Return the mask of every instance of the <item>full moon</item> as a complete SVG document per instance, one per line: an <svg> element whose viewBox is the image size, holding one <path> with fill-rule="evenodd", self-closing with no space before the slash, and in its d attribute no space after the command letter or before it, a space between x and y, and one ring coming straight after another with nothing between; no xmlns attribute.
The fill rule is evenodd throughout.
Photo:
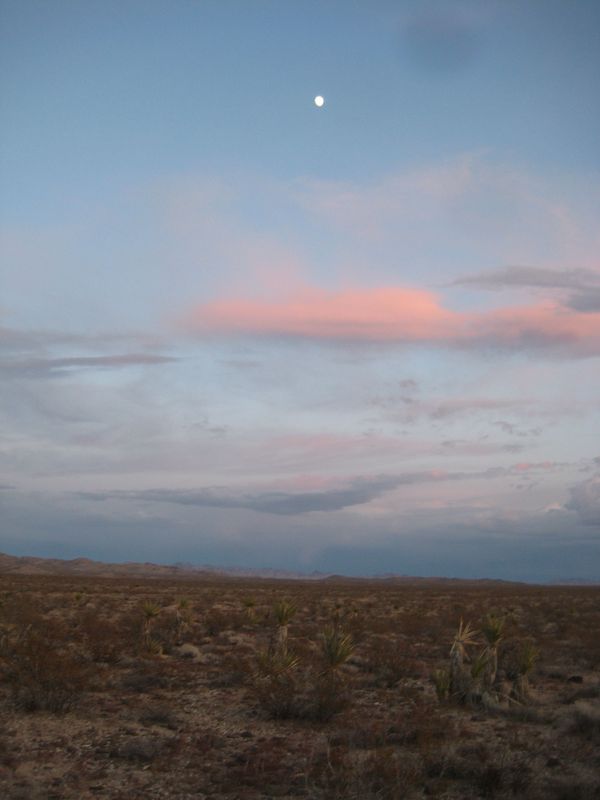
<svg viewBox="0 0 600 800"><path fill-rule="evenodd" d="M319 108L323 106L325 101L324 102L324 98L320 95L319 95L314 98L314 104Z"/></svg>

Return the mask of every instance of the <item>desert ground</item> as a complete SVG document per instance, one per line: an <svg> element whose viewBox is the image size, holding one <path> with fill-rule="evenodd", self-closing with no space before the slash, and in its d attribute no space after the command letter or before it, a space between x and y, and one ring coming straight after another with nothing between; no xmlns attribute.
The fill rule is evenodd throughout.
<svg viewBox="0 0 600 800"><path fill-rule="evenodd" d="M14 800L177 798L365 798L527 798L549 800L600 798L600 587L546 587L494 582L326 579L312 582L199 576L190 579L0 574L0 797Z"/></svg>

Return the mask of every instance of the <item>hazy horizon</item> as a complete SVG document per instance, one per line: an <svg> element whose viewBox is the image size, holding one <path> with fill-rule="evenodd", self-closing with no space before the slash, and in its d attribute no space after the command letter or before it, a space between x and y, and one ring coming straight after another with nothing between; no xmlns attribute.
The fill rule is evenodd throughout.
<svg viewBox="0 0 600 800"><path fill-rule="evenodd" d="M304 2L252 0L62 2L0 0L0 551L15 555L203 564L356 574L389 573L543 581L600 579L600 6L595 0Z"/></svg>

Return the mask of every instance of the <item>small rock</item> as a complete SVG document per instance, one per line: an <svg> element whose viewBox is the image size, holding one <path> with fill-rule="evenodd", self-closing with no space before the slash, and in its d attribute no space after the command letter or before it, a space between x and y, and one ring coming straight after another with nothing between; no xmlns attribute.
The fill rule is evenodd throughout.
<svg viewBox="0 0 600 800"><path fill-rule="evenodd" d="M182 658L196 661L201 659L201 653L198 647L190 643L186 643L174 649L181 659Z"/></svg>

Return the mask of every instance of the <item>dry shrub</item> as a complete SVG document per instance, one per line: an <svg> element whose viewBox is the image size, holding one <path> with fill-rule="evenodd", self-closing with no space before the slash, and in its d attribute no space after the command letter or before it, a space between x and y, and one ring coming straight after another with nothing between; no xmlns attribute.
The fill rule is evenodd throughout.
<svg viewBox="0 0 600 800"><path fill-rule="evenodd" d="M316 800L401 800L409 797L423 776L419 758L391 746L361 753L349 752L342 748L333 748L314 760L308 775L308 795Z"/></svg>
<svg viewBox="0 0 600 800"><path fill-rule="evenodd" d="M265 737L258 742L238 751L227 763L227 771L220 782L219 790L228 796L242 798L288 795L294 784L302 780L301 776L294 775L295 771L292 766L294 758L282 737Z"/></svg>
<svg viewBox="0 0 600 800"><path fill-rule="evenodd" d="M15 705L22 710L31 711L43 710L60 713L72 707L89 683L90 671L75 651L66 645L66 632L63 626L36 613L35 609L24 607L23 609L13 608L4 620L0 637L0 676L9 686Z"/></svg>
<svg viewBox="0 0 600 800"><path fill-rule="evenodd" d="M95 662L113 664L118 663L123 657L127 638L119 619L115 620L109 620L93 608L84 612L79 627L91 660Z"/></svg>
<svg viewBox="0 0 600 800"><path fill-rule="evenodd" d="M426 775L467 783L474 788L477 797L494 797L498 795L505 797L526 797L534 778L534 772L528 756L522 753L515 753L508 750L502 751L489 747L482 743L474 743L435 752L426 760ZM472 797L471 793L465 791L465 796Z"/></svg>
<svg viewBox="0 0 600 800"><path fill-rule="evenodd" d="M351 702L351 692L347 681L339 675L323 674L318 674L309 681L307 689L307 701L304 707L304 718L321 722L327 722L350 706Z"/></svg>
<svg viewBox="0 0 600 800"><path fill-rule="evenodd" d="M302 716L303 706L301 688L301 679L299 673L299 658L290 652L283 652L271 650L260 655L252 683L253 694L261 707L271 718L282 719Z"/></svg>
<svg viewBox="0 0 600 800"><path fill-rule="evenodd" d="M388 688L393 688L402 680L415 677L418 673L417 666L409 647L406 643L397 641L392 638L377 637L370 643L366 659L366 670L373 675L373 681L376 686Z"/></svg>
<svg viewBox="0 0 600 800"><path fill-rule="evenodd" d="M204 618L204 623L206 634L212 637L216 637L225 632L233 630L235 631L242 630L247 624L247 617L244 611L236 609L227 609L214 607L208 610Z"/></svg>
<svg viewBox="0 0 600 800"><path fill-rule="evenodd" d="M164 654L171 654L180 640L180 622L175 610L169 609L162 609L160 613L153 621L151 629L151 639L157 651Z"/></svg>
<svg viewBox="0 0 600 800"><path fill-rule="evenodd" d="M261 708L273 719L299 719L318 722L327 722L349 706L351 699L351 694L345 678L336 673L322 671L311 664L302 666L298 657L291 653L274 653L263 655L259 661L259 666L252 680L252 691Z"/></svg>

